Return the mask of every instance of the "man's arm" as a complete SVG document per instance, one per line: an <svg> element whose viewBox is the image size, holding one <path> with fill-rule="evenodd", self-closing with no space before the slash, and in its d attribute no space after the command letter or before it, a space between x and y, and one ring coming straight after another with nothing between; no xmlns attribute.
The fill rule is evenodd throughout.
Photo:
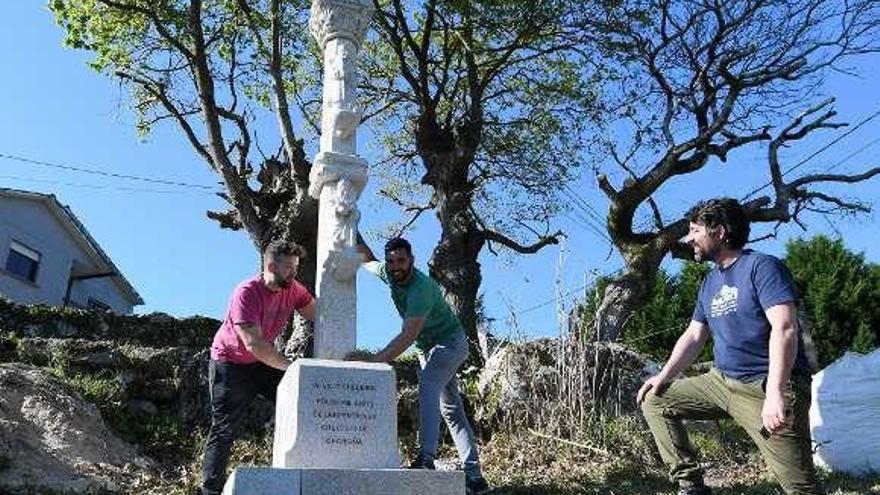
<svg viewBox="0 0 880 495"><path fill-rule="evenodd" d="M770 307L765 312L771 327L769 342L769 368L766 385L766 396L762 411L762 424L771 433L782 427L786 419L785 414L784 394L796 357L798 348L797 325L797 311L795 302L789 302Z"/></svg>
<svg viewBox="0 0 880 495"><path fill-rule="evenodd" d="M313 298L307 305L297 310L300 315L304 318L309 321L314 321L316 316L316 300Z"/></svg>
<svg viewBox="0 0 880 495"><path fill-rule="evenodd" d="M404 320L401 332L382 350L373 357L374 362L388 362L392 361L409 348L416 339L424 326L425 322L425 317L409 317Z"/></svg>
<svg viewBox="0 0 880 495"><path fill-rule="evenodd" d="M247 350L253 354L257 359L268 366L282 370L286 370L290 363L290 361L275 349L274 345L263 340L260 326L252 324L236 324L235 327L237 333L244 343Z"/></svg>
<svg viewBox="0 0 880 495"><path fill-rule="evenodd" d="M655 394L660 395L668 382L689 366L701 351L709 335L709 329L706 323L692 320L687 328L677 341L668 360L659 373L645 381L635 397L640 404L644 399L646 394L653 389Z"/></svg>
<svg viewBox="0 0 880 495"><path fill-rule="evenodd" d="M378 261L378 260L374 255L372 251L363 241L363 239L359 238L356 247L358 251L362 254L364 261L362 262L366 263Z"/></svg>

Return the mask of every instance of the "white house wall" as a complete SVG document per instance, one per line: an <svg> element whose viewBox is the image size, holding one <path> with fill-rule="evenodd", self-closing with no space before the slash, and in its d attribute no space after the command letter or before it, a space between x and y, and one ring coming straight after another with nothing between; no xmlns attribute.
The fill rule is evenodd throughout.
<svg viewBox="0 0 880 495"><path fill-rule="evenodd" d="M63 304L73 260L83 266L94 267L94 263L44 203L40 201L13 197L0 197L0 292L14 301L24 304L41 303L58 306ZM85 306L90 296L109 305L113 311L122 314L130 314L133 308L109 278L75 282L71 300L78 306ZM39 252L41 257L35 283L18 278L5 271L11 240L15 240Z"/></svg>
<svg viewBox="0 0 880 495"><path fill-rule="evenodd" d="M114 312L120 313L119 308L129 308L122 314L127 314L132 312L132 308L131 304L122 294L110 278L94 278L74 282L71 292L71 299L74 304L80 307L87 307L89 297L94 298L110 306Z"/></svg>

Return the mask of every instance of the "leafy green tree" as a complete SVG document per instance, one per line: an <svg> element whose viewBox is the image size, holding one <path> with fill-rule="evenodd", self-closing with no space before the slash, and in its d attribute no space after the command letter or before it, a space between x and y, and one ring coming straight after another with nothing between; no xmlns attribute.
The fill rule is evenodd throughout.
<svg viewBox="0 0 880 495"><path fill-rule="evenodd" d="M442 232L429 262L431 275L440 283L473 342L475 337L477 311L475 303L482 279L479 255L486 249L493 252L499 246L525 255L557 242L560 232L551 233L547 220L564 205L559 196L562 185L573 176L584 125L594 112L597 90L591 80L599 73L585 52L588 46L573 26L596 3L565 0L472 0L428 0L424 2L375 0L378 41L369 51L365 89L374 101L385 101L388 109L377 117L377 126L387 133L383 138L385 154L379 165L386 165L389 175L403 179L404 184L385 184L384 193L411 214L408 226L423 212L435 212Z"/></svg>
<svg viewBox="0 0 880 495"><path fill-rule="evenodd" d="M678 338L691 320L698 292L704 277L708 270L708 265L685 261L678 275L670 276L663 270L658 271L652 295L643 307L635 312L627 326L621 340L625 344L661 362L665 361ZM698 359L703 360L712 359L711 345L707 345Z"/></svg>
<svg viewBox="0 0 880 495"><path fill-rule="evenodd" d="M304 1L256 0L205 1L201 0L50 0L49 8L66 34L65 45L94 53L89 65L100 73L116 78L129 92L139 131L146 134L154 126L168 121L177 128L196 153L216 174L225 191L219 194L229 205L229 211L207 213L224 228L246 231L258 254L273 239L295 240L314 254L317 235L317 202L308 195L310 162L306 157L304 143L296 131L297 108L293 103L314 89L303 81L302 73L316 72L310 52L307 27L309 3ZM303 267L304 282L313 287L315 256L310 256ZM260 118L277 120L277 131L259 133L256 123ZM266 156L259 145L279 150Z"/></svg>
<svg viewBox="0 0 880 495"><path fill-rule="evenodd" d="M366 121L386 148L383 161L402 182L385 185L383 192L415 215L434 209L443 230L431 260L432 274L445 287L450 301L473 338L477 296L481 280L478 258L484 247L502 246L527 254L557 241L559 233L550 233L546 220L561 207L553 192L572 175L583 128L597 94L589 76L596 72L574 31L575 15L586 15L582 2L567 0L514 1L376 0L375 22L366 46L361 84ZM317 204L307 194L310 165L301 136L313 137L320 112L319 61L307 38L308 1L236 0L217 2L198 0L51 0L50 7L67 35L66 44L95 53L90 66L128 86L143 131L166 119L176 124L201 158L219 175L230 210L208 214L223 227L246 231L258 249L274 237L290 237L314 249ZM265 110L278 121L278 135L256 133ZM256 145L274 148L279 141L278 153L266 158ZM313 124L297 130L298 121ZM302 270L311 278L314 266Z"/></svg>
<svg viewBox="0 0 880 495"><path fill-rule="evenodd" d="M821 367L827 366L848 350L866 352L880 346L880 267L876 264L866 262L863 255L848 250L841 239L832 240L819 234L810 240L798 239L788 243L785 261L804 297L804 302L810 329Z"/></svg>

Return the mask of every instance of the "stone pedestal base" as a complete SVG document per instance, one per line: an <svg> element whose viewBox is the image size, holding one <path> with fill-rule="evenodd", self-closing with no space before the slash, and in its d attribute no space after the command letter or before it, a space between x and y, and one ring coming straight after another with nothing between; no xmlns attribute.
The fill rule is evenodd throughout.
<svg viewBox="0 0 880 495"><path fill-rule="evenodd" d="M314 359L300 359L291 364L277 389L276 404L273 467L286 468L395 469L400 467L397 431L396 386L394 369L386 364Z"/></svg>
<svg viewBox="0 0 880 495"><path fill-rule="evenodd" d="M465 477L462 471L407 470L399 469L292 469L253 467L237 468L225 485L223 495L436 495L465 495Z"/></svg>

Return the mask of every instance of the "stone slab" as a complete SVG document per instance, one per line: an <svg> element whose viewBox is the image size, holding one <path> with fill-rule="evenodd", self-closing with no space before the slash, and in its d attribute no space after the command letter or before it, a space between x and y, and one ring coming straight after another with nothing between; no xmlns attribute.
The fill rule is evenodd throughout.
<svg viewBox="0 0 880 495"><path fill-rule="evenodd" d="M289 469L258 467L237 468L226 484L223 495L465 495L465 477L463 471L444 471L389 469L367 470L325 469Z"/></svg>
<svg viewBox="0 0 880 495"><path fill-rule="evenodd" d="M289 367L278 388L276 400L275 430L272 467L287 468L395 469L400 467L397 430L396 380L393 368L386 364L314 359L299 359Z"/></svg>
<svg viewBox="0 0 880 495"><path fill-rule="evenodd" d="M302 483L302 470L288 469L278 469L263 467L240 467L235 469L233 473L226 481L222 495L300 495Z"/></svg>

